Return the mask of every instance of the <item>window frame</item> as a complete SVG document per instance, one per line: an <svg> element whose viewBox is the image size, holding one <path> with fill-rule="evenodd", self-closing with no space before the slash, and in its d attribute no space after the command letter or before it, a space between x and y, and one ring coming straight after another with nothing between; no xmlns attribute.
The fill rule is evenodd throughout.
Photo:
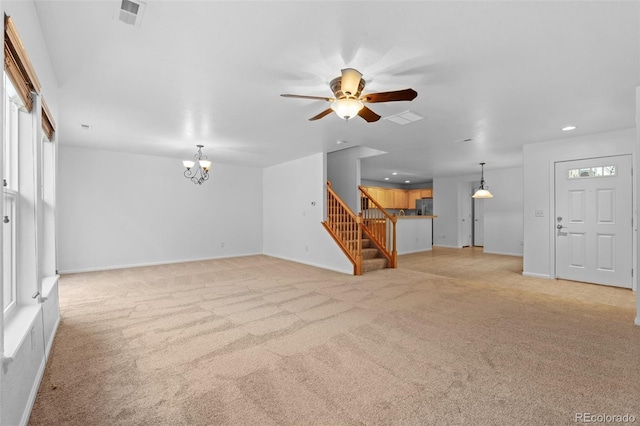
<svg viewBox="0 0 640 426"><path fill-rule="evenodd" d="M6 72L3 75L3 91L4 95L3 122L4 129L2 146L3 154L3 183L2 187L3 205L2 219L3 229L2 263L3 267L2 281L3 285L3 295L8 284L11 288L8 292L11 296L9 301L3 299L3 314L5 319L9 318L16 310L19 304L18 273L18 249L17 244L20 218L18 206L20 197L19 190L19 117L20 111L25 109L21 103L13 85ZM9 282L5 282L5 269L9 265L11 277ZM10 253L4 252L6 242L10 243ZM10 264L5 264L5 258L9 259ZM9 223L3 222L7 215ZM7 187L3 186L6 181ZM6 237L11 236L9 241Z"/></svg>

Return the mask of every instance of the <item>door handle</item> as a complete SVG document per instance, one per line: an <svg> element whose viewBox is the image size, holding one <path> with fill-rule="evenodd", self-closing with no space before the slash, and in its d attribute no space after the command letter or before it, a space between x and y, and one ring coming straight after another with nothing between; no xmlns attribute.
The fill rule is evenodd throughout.
<svg viewBox="0 0 640 426"><path fill-rule="evenodd" d="M567 228L563 227L563 225L559 224L555 227L559 230L565 229Z"/></svg>

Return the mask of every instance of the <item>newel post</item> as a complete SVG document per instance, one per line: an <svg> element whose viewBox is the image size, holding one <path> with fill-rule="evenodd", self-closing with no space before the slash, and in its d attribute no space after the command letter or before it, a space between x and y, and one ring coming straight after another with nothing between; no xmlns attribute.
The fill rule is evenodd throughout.
<svg viewBox="0 0 640 426"><path fill-rule="evenodd" d="M397 268L397 260L396 239L396 227L397 217L395 213L394 213L391 218L392 226L392 244L391 261L391 265L389 265L393 268Z"/></svg>
<svg viewBox="0 0 640 426"><path fill-rule="evenodd" d="M354 275L363 275L363 267L362 244L362 225L363 219L361 211L356 217L357 241L356 256L356 261L354 267Z"/></svg>

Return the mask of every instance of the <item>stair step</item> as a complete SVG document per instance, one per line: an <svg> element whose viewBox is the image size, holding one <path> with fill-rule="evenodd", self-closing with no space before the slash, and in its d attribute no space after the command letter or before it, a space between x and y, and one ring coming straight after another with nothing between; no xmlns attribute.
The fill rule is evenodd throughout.
<svg viewBox="0 0 640 426"><path fill-rule="evenodd" d="M375 258L371 259L367 259L363 260L363 273L369 272L377 270L386 268L387 266L387 259L385 258Z"/></svg>
<svg viewBox="0 0 640 426"><path fill-rule="evenodd" d="M363 248L362 251L362 256L364 260L368 259L372 259L378 257L378 253L379 253L377 248Z"/></svg>

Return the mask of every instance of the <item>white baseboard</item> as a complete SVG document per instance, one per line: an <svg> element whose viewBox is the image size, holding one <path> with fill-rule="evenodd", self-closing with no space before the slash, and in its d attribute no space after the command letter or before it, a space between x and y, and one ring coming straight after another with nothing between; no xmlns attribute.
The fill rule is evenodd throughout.
<svg viewBox="0 0 640 426"><path fill-rule="evenodd" d="M636 317L634 323L636 324L634 325L640 326L640 314L639 312L639 316Z"/></svg>
<svg viewBox="0 0 640 426"><path fill-rule="evenodd" d="M263 255L267 256L289 261L319 268L324 269L331 270L333 271L350 275L353 275L353 268L347 269L337 268L317 263L304 261L296 258L296 259L283 256L266 253Z"/></svg>
<svg viewBox="0 0 640 426"><path fill-rule="evenodd" d="M405 255L409 254L427 252L432 251L432 248L424 249L425 248L421 249L413 250L401 252L396 253L399 255Z"/></svg>
<svg viewBox="0 0 640 426"><path fill-rule="evenodd" d="M259 252L254 253L244 253L210 257L170 260L151 262L147 262L132 264L112 265L108 265L85 268L69 269L63 269L59 270L59 274L69 274L91 272L95 272L111 270L132 268L163 265L184 263L230 258L262 255L265 253Z"/></svg>
<svg viewBox="0 0 640 426"><path fill-rule="evenodd" d="M452 248L460 249L463 247L459 246L450 245L438 244L433 244L433 247L437 247Z"/></svg>
<svg viewBox="0 0 640 426"><path fill-rule="evenodd" d="M535 273L523 272L522 275L525 276L539 278L549 279L553 279L554 278L547 274L539 274Z"/></svg>
<svg viewBox="0 0 640 426"><path fill-rule="evenodd" d="M488 254L502 255L519 257L523 257L523 255L524 254L520 253L500 252L483 250L483 253Z"/></svg>

